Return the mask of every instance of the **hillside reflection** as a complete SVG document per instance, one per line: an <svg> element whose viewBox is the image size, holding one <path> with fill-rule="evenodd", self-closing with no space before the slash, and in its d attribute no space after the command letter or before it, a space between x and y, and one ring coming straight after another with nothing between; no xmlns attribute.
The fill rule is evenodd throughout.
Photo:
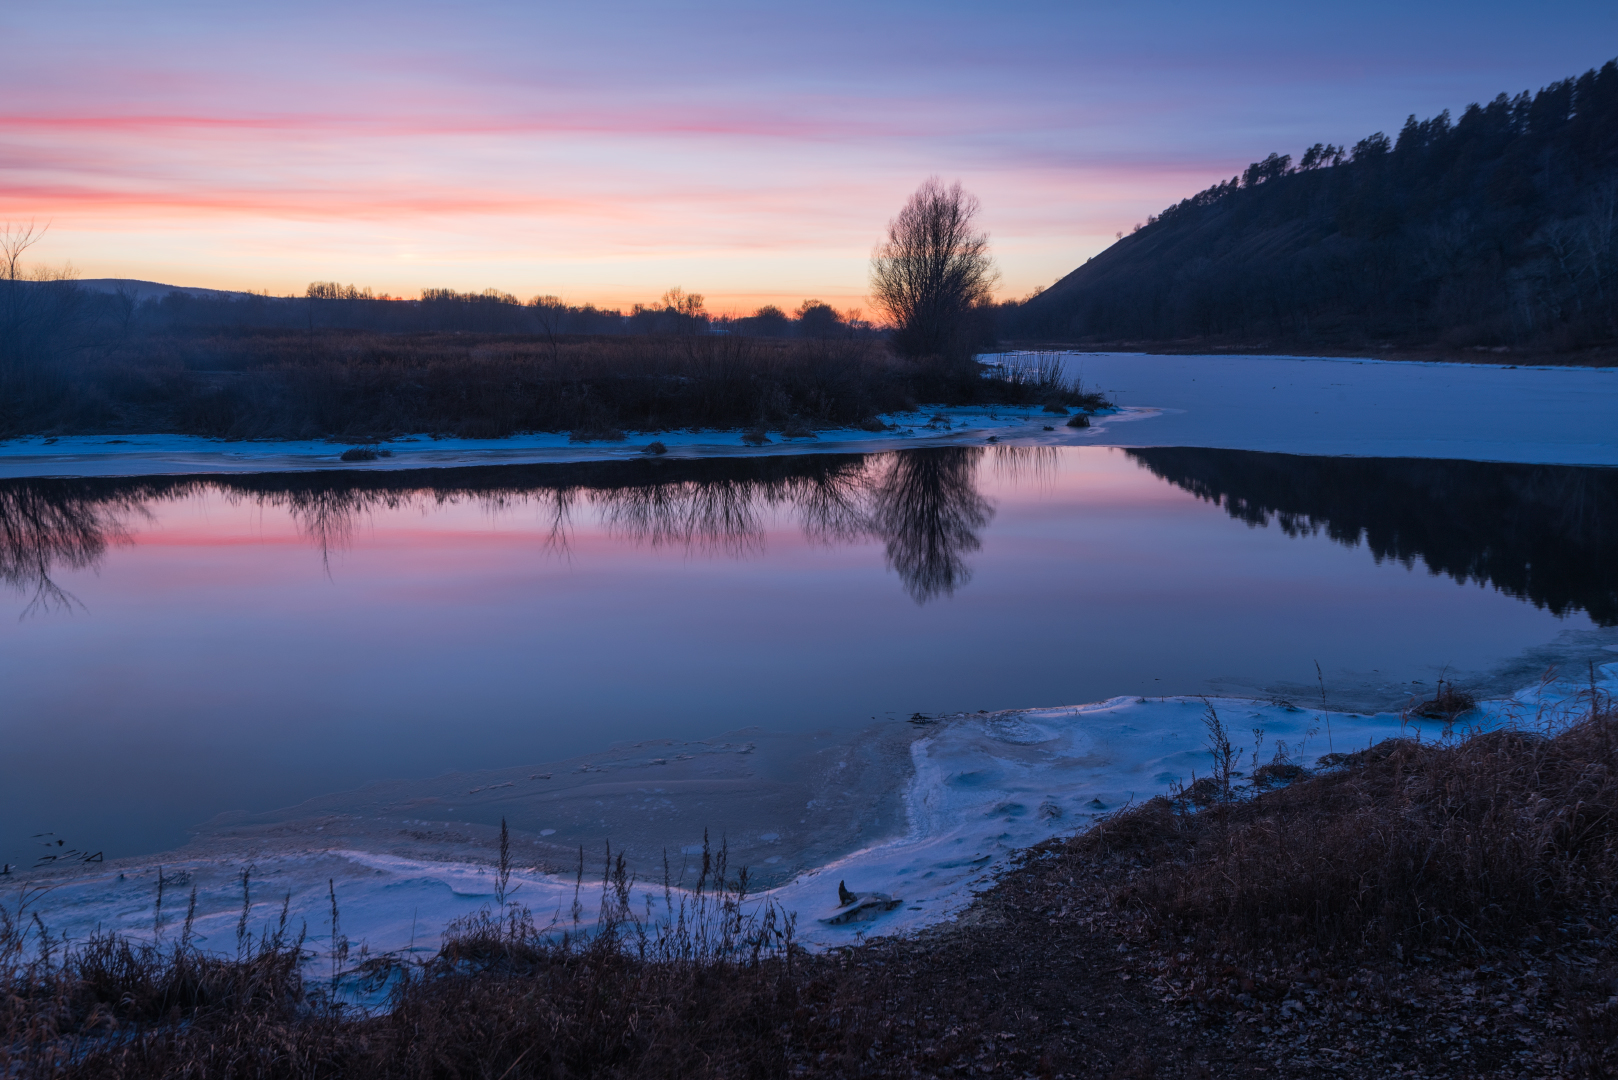
<svg viewBox="0 0 1618 1080"><path fill-rule="evenodd" d="M52 575L94 567L161 504L204 494L286 512L322 558L349 545L357 523L374 511L470 504L495 512L535 511L549 524L541 543L546 550L567 551L577 515L587 511L614 536L639 544L744 558L762 550L768 529L788 514L813 542L830 545L878 542L904 590L920 604L952 594L971 580L971 560L995 511L978 486L986 471L1002 482L1043 487L1060 473L1060 454L1048 448L995 447L989 471L981 448L937 448L876 455L821 455L698 460L657 460L364 473L345 472L132 479L44 479L0 482L0 581L26 594L25 613L74 603ZM1274 524L1290 536L1324 535L1343 545L1365 545L1375 558L1425 566L1460 582L1485 583L1561 615L1583 610L1604 627L1618 623L1618 470L1423 460L1318 458L1224 450L1160 448L1128 450L1127 455L1158 478L1223 507L1231 517L1255 527Z"/></svg>
<svg viewBox="0 0 1618 1080"><path fill-rule="evenodd" d="M1290 536L1323 534L1347 546L1365 545L1377 560L1392 559L1412 567L1419 558L1431 572L1462 582L1484 583L1562 616L1582 609L1600 626L1618 626L1618 469L1409 459L1324 458L1225 450L1153 448L1126 451L1153 474L1223 508L1232 517L1255 527L1274 524Z"/></svg>
<svg viewBox="0 0 1618 1080"><path fill-rule="evenodd" d="M32 594L27 610L72 604L72 598L55 583L52 573L95 566L109 547L128 540L130 522L161 503L209 493L286 512L324 557L350 543L356 522L372 511L476 503L492 511L535 508L550 521L546 547L566 550L576 509L587 505L615 536L641 544L743 556L761 549L772 512L791 511L810 540L831 545L876 540L884 545L888 565L918 604L952 593L971 578L966 557L980 548L979 533L993 517L992 507L975 487L981 448L934 448L894 454L592 463L356 474L348 472L181 478L30 480L0 482L0 580Z"/></svg>

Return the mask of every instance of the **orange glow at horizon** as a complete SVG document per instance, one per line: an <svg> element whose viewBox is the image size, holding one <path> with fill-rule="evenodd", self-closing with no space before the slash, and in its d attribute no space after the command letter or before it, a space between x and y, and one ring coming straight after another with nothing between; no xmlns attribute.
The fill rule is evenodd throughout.
<svg viewBox="0 0 1618 1080"><path fill-rule="evenodd" d="M299 294L310 281L342 281L409 298L425 287L545 295L610 308L650 302L673 284L707 297L710 312L737 313L814 298L864 310L869 251L907 196L930 174L961 182L981 199L1004 299L1053 283L1142 220L1275 150L1294 153L1320 139L1342 143L1518 85L1538 85L1607 59L1594 44L1618 34L1618 9L1581 2L1531 22L1474 9L1463 32L1447 19L1390 7L1418 43L1417 23L1459 36L1451 54L1409 53L1361 9L1351 21L1328 12L1160 12L1145 6L931 13L935 49L895 49L916 30L914 3L820 8L818 18L709 0L696 12L624 0L610 13L494 2L473 18L447 7L398 0L383 9L308 3L193 10L188 0L133 7L108 0L62 0L0 15L12 47L0 78L0 221L51 223L31 259L97 277L126 277L184 286Z"/></svg>

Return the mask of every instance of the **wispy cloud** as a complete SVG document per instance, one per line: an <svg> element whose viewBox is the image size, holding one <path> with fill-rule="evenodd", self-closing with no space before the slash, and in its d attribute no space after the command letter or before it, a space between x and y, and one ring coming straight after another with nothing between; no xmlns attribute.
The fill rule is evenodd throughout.
<svg viewBox="0 0 1618 1080"><path fill-rule="evenodd" d="M54 221L48 258L70 258L85 271L289 290L314 277L341 277L404 293L429 283L570 292L577 300L655 294L675 279L718 296L859 295L869 247L907 192L929 173L961 178L982 196L1011 294L1051 281L1149 213L1273 150L1293 152L1318 139L1348 141L1404 118L1553 79L1606 59L1598 43L1618 39L1618 12L1598 3L1568 3L1524 21L1515 8L1484 2L1458 13L1382 2L1333 11L1258 1L1201 10L1162 0L1127 5L919 3L779 9L738 2L689 7L634 3L554 9L498 1L468 10L421 3L322 5L300 0L258 9L175 0L137 7L108 0L64 0L0 13L0 30L12 44L0 89L0 217Z"/></svg>

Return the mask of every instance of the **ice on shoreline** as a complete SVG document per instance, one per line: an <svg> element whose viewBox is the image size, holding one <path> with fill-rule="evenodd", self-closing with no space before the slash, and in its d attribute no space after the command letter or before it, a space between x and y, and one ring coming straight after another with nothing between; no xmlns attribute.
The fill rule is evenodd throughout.
<svg viewBox="0 0 1618 1080"><path fill-rule="evenodd" d="M470 439L424 435L404 436L373 445L389 454L366 462L342 462L341 454L356 444L325 441L227 440L181 435L154 435L31 437L0 441L0 478L231 474L322 470L391 471L408 469L629 460L646 457L645 447L655 440L665 445L668 458L759 457L821 453L872 453L912 447L981 444L988 439L1044 442L1054 445L1093 445L1096 440L1082 437L1088 429L1065 429L1063 418L1043 413L1038 406L993 409L940 407L882 417L893 429L875 433L853 428L820 430L813 438L786 439L776 434L763 446L748 445L736 431L685 431L629 433L624 441L572 443L568 433L526 433L499 439ZM1136 420L1158 415L1155 409L1136 408L1101 414L1096 423ZM932 420L938 414L947 418L948 424Z"/></svg>
<svg viewBox="0 0 1618 1080"><path fill-rule="evenodd" d="M759 894L798 915L799 940L815 950L853 943L863 936L910 933L954 919L1027 847L1088 827L1098 817L1169 790L1210 769L1202 718L1211 703L1230 732L1244 772L1281 752L1309 764L1328 751L1349 752L1390 737L1443 738L1445 725L1386 713L1366 716L1286 703L1230 698L1118 698L1092 705L955 716L930 720L914 728L906 769L895 767L886 776L903 798L906 824L901 832L828 859ZM317 956L330 948L330 890L336 891L341 931L358 951L431 953L448 923L496 903L491 852L477 860L418 857L338 846L323 851L306 835L291 843L266 836L238 852L174 853L99 868L26 875L0 897L38 912L53 935L80 941L95 931L117 931L144 940L155 936L157 868L165 875L164 934L176 935L193 887L197 890L196 939L203 948L231 952L242 911L241 872L251 865L252 908L247 926L255 935L278 918L285 897L293 928L306 923ZM1538 686L1481 706L1463 722L1474 731L1506 724L1546 729L1583 709L1577 681ZM573 872L516 871L512 899L530 908L539 923L571 930L576 881ZM831 927L818 920L836 908L840 880L857 892L886 892L904 903L871 921ZM600 853L587 853L585 881L578 894L585 928L596 918L602 891ZM638 908L646 892L660 905L662 876L642 863L634 896ZM1618 662L1601 667L1597 681L1607 693L1618 689Z"/></svg>
<svg viewBox="0 0 1618 1080"><path fill-rule="evenodd" d="M1069 374L1118 403L1119 410L1096 417L1091 428L1072 429L1037 407L932 408L884 417L893 430L836 429L754 448L743 443L739 432L684 431L631 434L624 442L571 443L566 433L540 433L485 440L407 436L385 443L392 456L367 462L341 462L340 455L350 444L319 441L231 441L172 435L29 437L0 441L0 477L165 475L351 469L363 471L635 459L655 439L674 457L756 456L815 453L868 453L915 446L983 443L990 437L1023 445L1185 446L1301 454L1432 458L1568 465L1618 465L1618 439L1612 435L1612 417L1618 414L1618 368L1525 367L1282 356L1212 356L1067 352L1063 360ZM948 418L948 426L930 421L935 412Z"/></svg>

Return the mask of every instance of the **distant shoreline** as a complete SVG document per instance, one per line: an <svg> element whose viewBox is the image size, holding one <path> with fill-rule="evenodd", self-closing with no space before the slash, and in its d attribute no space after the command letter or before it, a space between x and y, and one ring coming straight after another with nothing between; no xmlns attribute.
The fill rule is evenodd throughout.
<svg viewBox="0 0 1618 1080"><path fill-rule="evenodd" d="M1468 364L1507 367L1535 366L1585 368L1618 368L1618 343L1571 352L1555 352L1537 348L1479 347L1463 349L1413 345L1332 346L1301 342L1235 342L1202 340L1172 341L1126 341L1080 342L1033 339L1002 342L995 347L1009 351L1055 351L1085 353L1135 353L1159 355L1262 356L1285 356L1326 359L1371 359L1393 362Z"/></svg>

